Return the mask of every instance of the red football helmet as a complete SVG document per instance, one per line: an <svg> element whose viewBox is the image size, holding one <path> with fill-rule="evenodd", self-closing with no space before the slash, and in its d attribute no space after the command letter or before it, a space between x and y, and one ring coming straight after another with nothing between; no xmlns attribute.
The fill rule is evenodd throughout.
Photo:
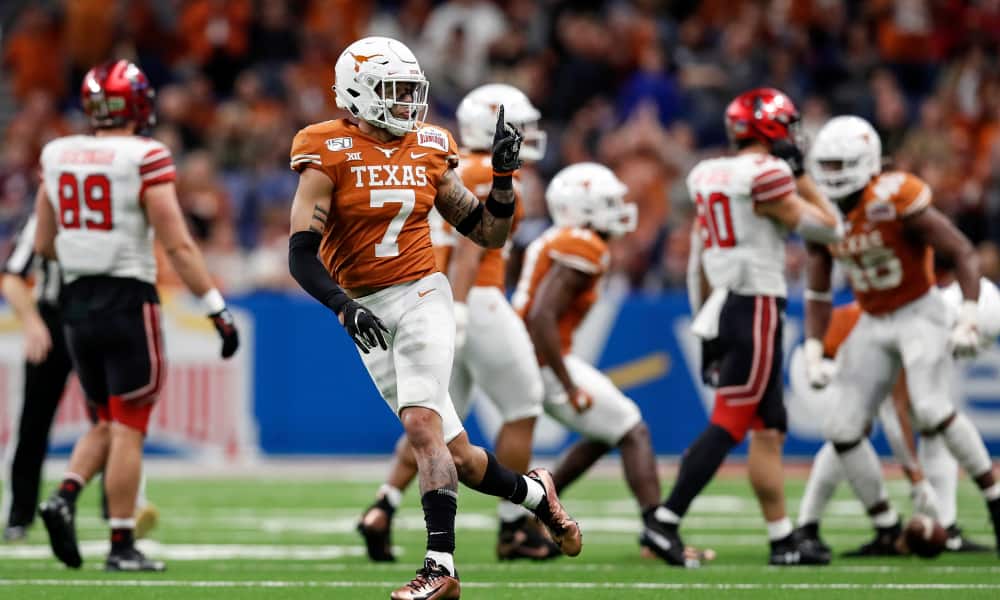
<svg viewBox="0 0 1000 600"><path fill-rule="evenodd" d="M137 130L142 131L155 125L155 117L153 104L155 93L146 76L135 64L123 59L104 63L91 68L84 77L81 89L81 99L85 113L90 117L91 125L96 128L120 127L130 122L136 123Z"/></svg>
<svg viewBox="0 0 1000 600"><path fill-rule="evenodd" d="M789 97L779 90L772 88L757 88L738 95L727 107L725 117L727 133L732 143L737 143L744 140L755 140L769 145L776 141L786 139L796 142L798 124L800 117L799 112Z"/></svg>

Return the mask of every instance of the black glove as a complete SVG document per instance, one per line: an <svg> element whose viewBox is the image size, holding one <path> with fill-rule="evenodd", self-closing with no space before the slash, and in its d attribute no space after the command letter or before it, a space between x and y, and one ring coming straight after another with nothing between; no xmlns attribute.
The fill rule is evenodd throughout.
<svg viewBox="0 0 1000 600"><path fill-rule="evenodd" d="M492 168L495 173L509 173L518 169L523 162L518 158L523 137L512 125L505 123L504 118L504 108L502 104L498 111L498 116L492 148Z"/></svg>
<svg viewBox="0 0 1000 600"><path fill-rule="evenodd" d="M794 176L799 177L805 173L803 152L798 145L787 139L782 139L774 142L771 147L771 154L776 157L784 160L789 166Z"/></svg>
<svg viewBox="0 0 1000 600"><path fill-rule="evenodd" d="M344 304L341 314L344 326L350 336L362 352L366 354L377 345L383 350L387 350L387 345L383 332L389 332L381 320L360 304L353 300L349 300Z"/></svg>
<svg viewBox="0 0 1000 600"><path fill-rule="evenodd" d="M223 342L221 352L221 356L227 359L234 355L239 346L239 337L232 314L227 308L223 308L221 311L208 315Z"/></svg>

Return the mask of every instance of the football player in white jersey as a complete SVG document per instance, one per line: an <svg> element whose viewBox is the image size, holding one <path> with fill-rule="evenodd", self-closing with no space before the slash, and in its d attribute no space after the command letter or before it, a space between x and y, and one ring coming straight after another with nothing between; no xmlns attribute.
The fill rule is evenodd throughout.
<svg viewBox="0 0 1000 600"><path fill-rule="evenodd" d="M36 198L36 252L49 259L58 259L63 271L62 308L68 349L96 424L76 443L61 485L39 508L55 556L69 567L79 568L82 563L75 532L75 502L79 493L97 471L104 470L111 529L111 549L104 567L110 571L163 571L164 563L146 558L134 545L134 508L141 475L143 441L151 413L163 383L165 369L153 246L154 235L161 242L172 265L187 287L198 296L222 340L222 357L231 357L239 345L233 319L219 291L214 288L200 253L188 231L177 200L174 184L175 171L169 150L164 145L141 134L154 123L153 90L140 68L124 59L97 65L85 75L81 90L83 106L95 133L58 138L46 144L40 159L43 181Z"/></svg>
<svg viewBox="0 0 1000 600"><path fill-rule="evenodd" d="M692 232L689 290L693 311L698 311L692 329L703 340L702 369L706 382L716 388L715 404L709 425L685 452L673 490L643 530L642 543L671 564L686 564L678 528L692 501L707 485L731 449L752 429L748 460L749 477L767 522L771 565L824 564L825 560L800 542L786 513L781 459L787 419L782 398L782 317L786 293L784 244L790 230L809 240L827 243L841 239L842 227L835 208L819 193L804 169L796 135L800 115L790 99L777 89L763 88L744 92L730 103L725 113L726 129L737 154L700 162L686 180L699 214ZM702 305L707 289L713 290Z"/></svg>

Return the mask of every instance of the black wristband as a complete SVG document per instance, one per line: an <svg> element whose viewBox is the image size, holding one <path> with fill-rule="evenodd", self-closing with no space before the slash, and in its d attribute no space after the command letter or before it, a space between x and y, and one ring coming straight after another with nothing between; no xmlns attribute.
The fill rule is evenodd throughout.
<svg viewBox="0 0 1000 600"><path fill-rule="evenodd" d="M494 173L493 178L492 189L503 191L508 191L513 189L513 177L511 174L503 175Z"/></svg>
<svg viewBox="0 0 1000 600"><path fill-rule="evenodd" d="M346 293L335 283L319 260L317 256L322 238L322 234L312 231L300 231L293 234L289 240L289 270L292 275L305 291L339 315L343 308L350 300Z"/></svg>
<svg viewBox="0 0 1000 600"><path fill-rule="evenodd" d="M509 218L513 216L515 212L516 201L505 203L497 201L491 194L487 199L485 203L485 207L488 212L495 217L500 218Z"/></svg>
<svg viewBox="0 0 1000 600"><path fill-rule="evenodd" d="M481 202L471 213L456 226L456 229L461 235L466 236L474 230L476 226L478 226L482 219L483 207Z"/></svg>

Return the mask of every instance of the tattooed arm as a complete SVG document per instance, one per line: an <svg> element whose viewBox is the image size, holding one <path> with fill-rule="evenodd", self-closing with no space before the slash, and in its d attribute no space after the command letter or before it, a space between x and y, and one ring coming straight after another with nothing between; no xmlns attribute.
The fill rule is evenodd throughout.
<svg viewBox="0 0 1000 600"><path fill-rule="evenodd" d="M291 233L289 241L289 271L303 289L334 312L360 350L366 354L377 346L386 351L387 344L383 333L388 331L384 324L366 308L349 297L333 280L317 256L331 206L333 183L325 174L315 169L307 168L302 171L291 210Z"/></svg>
<svg viewBox="0 0 1000 600"><path fill-rule="evenodd" d="M479 245L488 248L499 248L503 246L510 231L513 217L514 193L513 188L505 189L498 189L495 182L489 197L485 203L479 201L474 194L465 187L462 181L453 169L448 169L438 187L435 205L440 214L461 233ZM504 214L510 211L510 215L498 216L494 213Z"/></svg>

